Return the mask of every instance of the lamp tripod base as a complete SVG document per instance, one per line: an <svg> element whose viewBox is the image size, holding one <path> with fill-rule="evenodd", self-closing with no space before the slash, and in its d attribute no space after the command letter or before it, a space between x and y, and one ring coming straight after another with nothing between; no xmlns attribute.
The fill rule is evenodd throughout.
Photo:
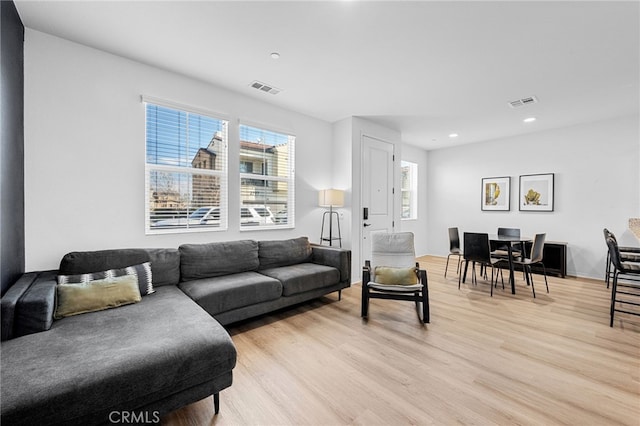
<svg viewBox="0 0 640 426"><path fill-rule="evenodd" d="M323 214L321 233L320 243L328 242L330 247L333 245L333 241L338 241L340 249L342 247L341 240L341 236L339 216L338 212L331 209L329 211L325 211ZM336 219L338 235L334 238L333 231L333 218L334 214ZM325 237L324 231L326 221L328 215L329 229L329 236Z"/></svg>

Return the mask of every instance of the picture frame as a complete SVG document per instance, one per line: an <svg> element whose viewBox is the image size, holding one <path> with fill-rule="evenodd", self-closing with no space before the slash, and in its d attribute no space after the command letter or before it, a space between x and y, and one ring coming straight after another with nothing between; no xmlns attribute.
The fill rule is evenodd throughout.
<svg viewBox="0 0 640 426"><path fill-rule="evenodd" d="M487 178L482 178L481 201L481 210L486 211L510 211L510 177L489 177Z"/></svg>
<svg viewBox="0 0 640 426"><path fill-rule="evenodd" d="M533 211L550 212L554 211L554 173L548 173L544 174L539 174L521 175L519 178L519 211Z"/></svg>

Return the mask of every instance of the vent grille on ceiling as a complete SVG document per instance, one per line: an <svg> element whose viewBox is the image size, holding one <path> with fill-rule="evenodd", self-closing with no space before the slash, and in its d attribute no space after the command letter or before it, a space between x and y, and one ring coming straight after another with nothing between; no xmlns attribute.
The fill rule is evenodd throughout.
<svg viewBox="0 0 640 426"><path fill-rule="evenodd" d="M250 85L250 87L254 88L261 91L275 95L281 92L281 89L276 88L271 85L266 84L258 81L253 81Z"/></svg>
<svg viewBox="0 0 640 426"><path fill-rule="evenodd" d="M516 108L524 106L530 104L537 103L538 99L534 96L524 98L520 99L509 102L509 104L512 108Z"/></svg>

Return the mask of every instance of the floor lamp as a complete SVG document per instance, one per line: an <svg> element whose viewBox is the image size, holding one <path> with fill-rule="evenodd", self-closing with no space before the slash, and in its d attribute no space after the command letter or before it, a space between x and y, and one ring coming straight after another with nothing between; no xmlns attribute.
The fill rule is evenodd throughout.
<svg viewBox="0 0 640 426"><path fill-rule="evenodd" d="M324 207L329 207L329 210L324 212L323 214L320 243L327 241L331 247L334 240L338 240L341 248L341 236L339 218L338 212L333 210L334 207L344 207L344 191L333 189L327 189L319 191L319 206ZM338 235L337 237L333 237L333 218L334 214L336 219ZM325 221L328 215L329 227L329 236L325 237L324 233Z"/></svg>

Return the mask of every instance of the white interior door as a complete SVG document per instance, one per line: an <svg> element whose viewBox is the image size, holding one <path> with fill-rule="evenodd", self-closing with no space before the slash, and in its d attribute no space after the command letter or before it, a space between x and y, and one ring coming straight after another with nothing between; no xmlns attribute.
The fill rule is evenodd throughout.
<svg viewBox="0 0 640 426"><path fill-rule="evenodd" d="M360 213L361 225L361 241L360 250L362 263L371 259L371 234L377 232L392 232L394 224L394 145L368 136L363 136L362 150L361 185L362 208Z"/></svg>

